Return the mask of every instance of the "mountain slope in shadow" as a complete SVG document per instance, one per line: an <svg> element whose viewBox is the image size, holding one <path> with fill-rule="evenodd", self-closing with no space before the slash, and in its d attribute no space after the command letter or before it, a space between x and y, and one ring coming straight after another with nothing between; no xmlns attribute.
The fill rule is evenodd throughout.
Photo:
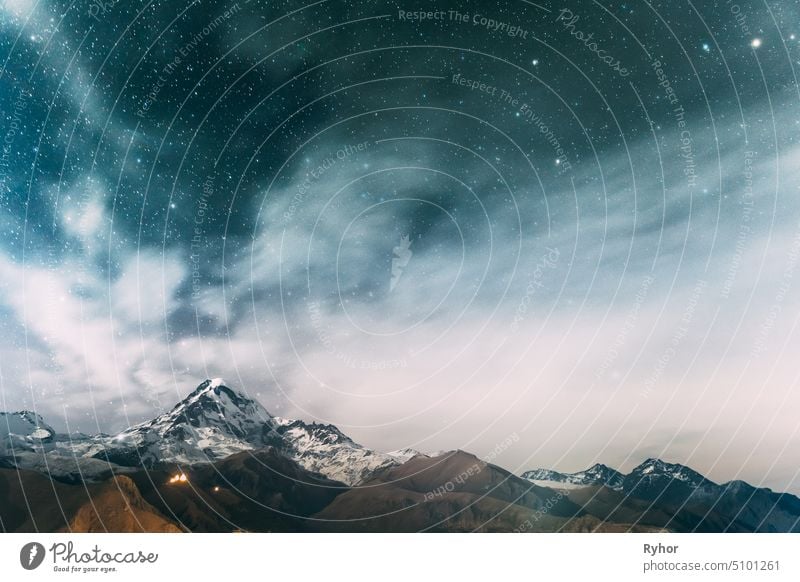
<svg viewBox="0 0 800 582"><path fill-rule="evenodd" d="M0 469L0 525L5 532L70 532L77 533L100 532L181 532L181 528L161 513L144 499L133 481L128 476L120 475L103 482L83 485L66 484L55 481L37 472L21 470Z"/></svg>
<svg viewBox="0 0 800 582"><path fill-rule="evenodd" d="M719 485L686 466L657 459L647 459L625 476L610 469L604 472L589 470L572 474L564 474L542 468L522 474L536 484L546 483L549 487L562 490L568 497L590 514L607 521L622 522L652 527L659 527L678 532L800 532L800 499L788 493L776 493L769 489L754 487L742 481L733 481ZM612 481L608 480L609 471L618 476Z"/></svg>
<svg viewBox="0 0 800 582"><path fill-rule="evenodd" d="M609 531L623 528L606 524L588 513L561 492L535 485L463 451L453 451L437 457L418 456L399 466L380 472L371 480L338 496L329 506L315 516L324 521L319 527L327 531L417 532L426 531L468 532L557 531ZM639 530L650 529L642 525Z"/></svg>
<svg viewBox="0 0 800 582"><path fill-rule="evenodd" d="M137 472L131 475L145 498L154 506L187 529L198 532L223 532L236 530L259 531L309 531L315 529L307 518L332 502L334 498L347 489L346 485L307 471L272 448L241 452L215 463L183 467L177 466L162 466L153 470Z"/></svg>

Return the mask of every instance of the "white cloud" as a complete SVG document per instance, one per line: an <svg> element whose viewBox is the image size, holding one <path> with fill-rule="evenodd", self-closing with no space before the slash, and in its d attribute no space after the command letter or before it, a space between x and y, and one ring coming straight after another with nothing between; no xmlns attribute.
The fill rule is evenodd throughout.
<svg viewBox="0 0 800 582"><path fill-rule="evenodd" d="M3 9L15 17L22 19L27 17L36 5L36 0L4 0L3 5Z"/></svg>
<svg viewBox="0 0 800 582"><path fill-rule="evenodd" d="M96 421L107 431L106 423L120 423L125 412L136 416L145 410L150 412L158 394L165 390L165 372L170 368L162 356L168 351L163 331L164 318L176 307L175 293L185 271L174 256L168 255L164 260L152 253L128 255L122 262L122 273L110 288L100 273L90 270L76 256L53 268L32 264L20 265L0 254L0 278L3 282L4 303L24 327L31 352L45 355L45 366L40 362L34 370L18 369L14 379L17 385L26 386L30 377L32 394L47 396L38 402L42 413L60 415L64 404L73 410L72 424L85 425L84 413L90 413L97 407L104 415ZM149 364L150 357L158 361L158 369ZM4 354L12 353L13 346L4 346ZM127 408L121 409L122 398L126 400Z"/></svg>
<svg viewBox="0 0 800 582"><path fill-rule="evenodd" d="M152 250L145 250L129 255L126 259L122 273L111 286L110 294L113 319L123 324L145 324L163 323L166 316L178 307L176 292L186 275L187 267L180 259L177 253L160 254Z"/></svg>

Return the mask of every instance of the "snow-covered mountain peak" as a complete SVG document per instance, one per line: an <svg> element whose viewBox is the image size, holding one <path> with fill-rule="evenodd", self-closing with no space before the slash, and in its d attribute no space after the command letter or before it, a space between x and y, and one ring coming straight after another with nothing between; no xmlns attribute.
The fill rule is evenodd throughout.
<svg viewBox="0 0 800 582"><path fill-rule="evenodd" d="M596 485L604 485L614 489L621 487L624 476L616 470L609 467L603 464L597 463L588 469L579 473L572 475L584 482Z"/></svg>
<svg viewBox="0 0 800 582"><path fill-rule="evenodd" d="M639 472L643 474L658 473L669 472L671 468L670 464L664 462L656 458L648 458L634 469L632 472Z"/></svg>
<svg viewBox="0 0 800 582"><path fill-rule="evenodd" d="M271 445L277 437L272 434L274 426L271 415L260 403L241 392L226 386L221 379L204 381L192 392L169 411L151 420L133 426L113 437L99 440L93 453L121 464L150 464L162 461L186 463L205 462L221 458L242 451Z"/></svg>
<svg viewBox="0 0 800 582"><path fill-rule="evenodd" d="M334 425L273 417L260 403L241 392L226 386L222 379L209 379L202 383L171 410L151 420L132 427L116 436L105 440L103 449L94 449L95 454L124 465L152 464L159 462L199 463L222 458L241 451L272 447L309 470L350 485L357 484L371 476L374 470L403 462L390 455L370 450L356 443Z"/></svg>
<svg viewBox="0 0 800 582"><path fill-rule="evenodd" d="M337 445L358 446L348 436L343 433L334 425L314 422L310 423L306 423L300 420L292 420L275 417L275 423L280 434L290 433L304 440L314 441L317 445Z"/></svg>
<svg viewBox="0 0 800 582"><path fill-rule="evenodd" d="M81 470L91 468L89 464L102 465L97 471L108 469L109 463L123 467L153 466L162 463L194 464L211 462L240 452L271 447L308 470L349 485L356 485L370 478L378 470L402 463L419 453L413 450L388 454L365 448L343 433L334 425L273 417L258 401L237 390L228 387L221 378L205 380L170 410L152 419L133 426L115 435L102 434L86 437L61 439L34 413L16 413L4 415L7 419L0 418L0 431L9 425L9 438L0 438L0 454L4 449L34 451L36 436L53 440L46 460L49 466L66 459L70 462L69 471L74 471L78 463ZM17 455L15 463L35 463L41 459L20 459Z"/></svg>
<svg viewBox="0 0 800 582"><path fill-rule="evenodd" d="M247 396L244 392L228 387L221 378L205 380L191 393L183 400L177 403L174 408L191 405L192 403L204 400L208 400L217 401L223 395L227 395L234 406L239 407L255 401Z"/></svg>
<svg viewBox="0 0 800 582"><path fill-rule="evenodd" d="M388 454L368 449L355 442L333 425L313 422L307 423L300 420L289 420L275 417L275 432L280 435L282 442L277 446L280 450L309 470L322 474L329 478L351 485L359 484L370 477L377 470L403 462Z"/></svg>
<svg viewBox="0 0 800 582"><path fill-rule="evenodd" d="M8 413L0 412L0 451L19 449L26 449L51 442L55 436L55 430L47 424L41 416L31 411L24 411Z"/></svg>
<svg viewBox="0 0 800 582"><path fill-rule="evenodd" d="M628 476L629 480L635 478L647 480L656 478L660 479L665 478L682 482L693 487L699 487L706 484L710 484L710 481L695 471L683 465L673 463L669 463L656 458L649 458L633 469Z"/></svg>
<svg viewBox="0 0 800 582"><path fill-rule="evenodd" d="M391 451L387 454L402 464L411 459L415 457L420 456L429 457L435 455L427 455L415 449L411 448L405 448L397 450Z"/></svg>
<svg viewBox="0 0 800 582"><path fill-rule="evenodd" d="M686 466L667 462L656 458L649 458L625 475L603 464L596 464L584 471L570 474L563 474L551 470L539 469L523 473L522 477L536 484L556 488L569 488L591 486L601 486L645 498L658 498L666 489L688 491L697 496L708 495L718 490L718 485Z"/></svg>
<svg viewBox="0 0 800 582"><path fill-rule="evenodd" d="M617 473L617 471L603 464L597 463L589 468L579 473L588 477L591 476L593 477L604 478Z"/></svg>
<svg viewBox="0 0 800 582"><path fill-rule="evenodd" d="M140 431L144 428L155 431L161 436L168 436L173 432L187 425L196 429L215 427L233 436L245 438L256 426L271 422L272 416L261 404L242 393L225 386L220 378L204 381L190 394L170 411L159 416L152 420L130 428L122 434Z"/></svg>
<svg viewBox="0 0 800 582"><path fill-rule="evenodd" d="M597 486L601 485L616 489L620 489L624 477L617 471L599 463L583 471L566 474L546 469L538 469L523 473L522 477L539 485L554 487L564 487L569 488L576 487Z"/></svg>

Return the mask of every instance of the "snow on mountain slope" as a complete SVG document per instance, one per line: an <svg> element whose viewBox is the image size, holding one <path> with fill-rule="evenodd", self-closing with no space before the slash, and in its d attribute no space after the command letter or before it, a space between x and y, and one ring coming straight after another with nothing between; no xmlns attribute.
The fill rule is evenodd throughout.
<svg viewBox="0 0 800 582"><path fill-rule="evenodd" d="M134 426L112 437L95 439L94 447L87 454L100 458L105 458L122 465L142 464L149 465L160 462L172 462L188 464L213 461L241 451L264 447L274 443L272 416L256 401L225 386L221 379L203 381L194 391L171 410L153 419Z"/></svg>
<svg viewBox="0 0 800 582"><path fill-rule="evenodd" d="M92 443L83 435L69 435L57 434L55 430L45 422L41 416L29 411L9 413L0 413L0 466L13 467L35 471L68 481L91 480L108 476L113 467L107 462L82 456Z"/></svg>
<svg viewBox="0 0 800 582"><path fill-rule="evenodd" d="M704 485L713 483L695 471L685 466L678 464L668 463L659 459L649 458L631 471L626 479L631 481L635 480L646 482L657 479L667 478L673 480L679 481L693 487L699 487Z"/></svg>
<svg viewBox="0 0 800 582"><path fill-rule="evenodd" d="M279 448L282 452L308 470L319 473L331 479L351 485L355 485L366 479L377 470L402 463L398 459L388 454L370 450L356 443L332 425L312 423L308 424L302 421L276 418L277 423L276 432L282 436L282 442Z"/></svg>
<svg viewBox="0 0 800 582"><path fill-rule="evenodd" d="M170 411L151 420L132 427L114 436L96 439L84 454L123 465L152 465L159 462L173 462L187 464L207 462L227 457L238 452L271 446L306 469L349 485L354 485L369 477L376 470L403 462L403 458L367 449L353 441L334 426L273 417L261 404L245 395L226 386L221 379L207 380Z"/></svg>
<svg viewBox="0 0 800 582"><path fill-rule="evenodd" d="M624 476L617 471L601 464L596 464L588 469L576 473L566 474L546 469L537 469L523 473L521 477L539 485L566 489L590 486L603 485L616 490L621 490Z"/></svg>
<svg viewBox="0 0 800 582"><path fill-rule="evenodd" d="M0 412L0 435L11 434L21 437L29 438L33 441L39 441L51 438L55 435L55 431L47 424L41 416L30 411L23 411L10 413Z"/></svg>
<svg viewBox="0 0 800 582"><path fill-rule="evenodd" d="M12 451L23 451L32 450L51 442L55 436L55 432L44 420L41 416L30 411L22 411L11 413L0 412L0 454L6 454Z"/></svg>
<svg viewBox="0 0 800 582"><path fill-rule="evenodd" d="M602 464L596 464L584 471L570 474L565 474L545 469L539 469L523 473L522 477L537 484L554 488L570 488L592 486L604 486L639 498L650 499L672 499L676 494L680 499L690 494L696 499L719 496L721 492L720 487L688 467L678 464L668 463L658 459L649 458L625 475Z"/></svg>
<svg viewBox="0 0 800 582"><path fill-rule="evenodd" d="M668 463L658 459L649 458L634 469L624 478L623 489L626 493L643 499L676 500L682 500L690 494L694 500L717 498L723 492L721 487L690 468L679 464Z"/></svg>
<svg viewBox="0 0 800 582"><path fill-rule="evenodd" d="M391 453L377 452L359 445L332 425L291 420L273 417L261 404L240 392L227 387L221 379L205 381L170 411L111 436L107 435L68 437L58 435L39 417L30 413L16 413L5 415L14 435L20 433L18 451L30 451L37 435L50 441L46 455L16 455L15 466L49 471L53 475L70 477L83 471L89 474L98 474L112 467L152 466L164 462L191 464L210 462L244 451L272 447L308 470L351 486L368 478L377 470L400 464L421 453L408 449Z"/></svg>
<svg viewBox="0 0 800 582"><path fill-rule="evenodd" d="M415 449L409 448L405 448L395 451L391 451L387 454L401 464L417 456L431 457L436 455L428 455L420 452Z"/></svg>
<svg viewBox="0 0 800 582"><path fill-rule="evenodd" d="M553 489L571 490L576 489L580 489L588 486L586 485L580 485L571 483L564 481L543 480L537 479L526 479L535 485L542 487L547 487Z"/></svg>

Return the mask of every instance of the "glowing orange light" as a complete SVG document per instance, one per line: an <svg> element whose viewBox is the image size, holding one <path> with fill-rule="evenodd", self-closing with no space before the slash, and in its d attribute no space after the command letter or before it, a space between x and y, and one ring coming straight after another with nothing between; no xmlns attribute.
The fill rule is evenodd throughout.
<svg viewBox="0 0 800 582"><path fill-rule="evenodd" d="M183 473L181 473L173 476L169 479L169 483L171 484L187 482L188 480L187 476Z"/></svg>

